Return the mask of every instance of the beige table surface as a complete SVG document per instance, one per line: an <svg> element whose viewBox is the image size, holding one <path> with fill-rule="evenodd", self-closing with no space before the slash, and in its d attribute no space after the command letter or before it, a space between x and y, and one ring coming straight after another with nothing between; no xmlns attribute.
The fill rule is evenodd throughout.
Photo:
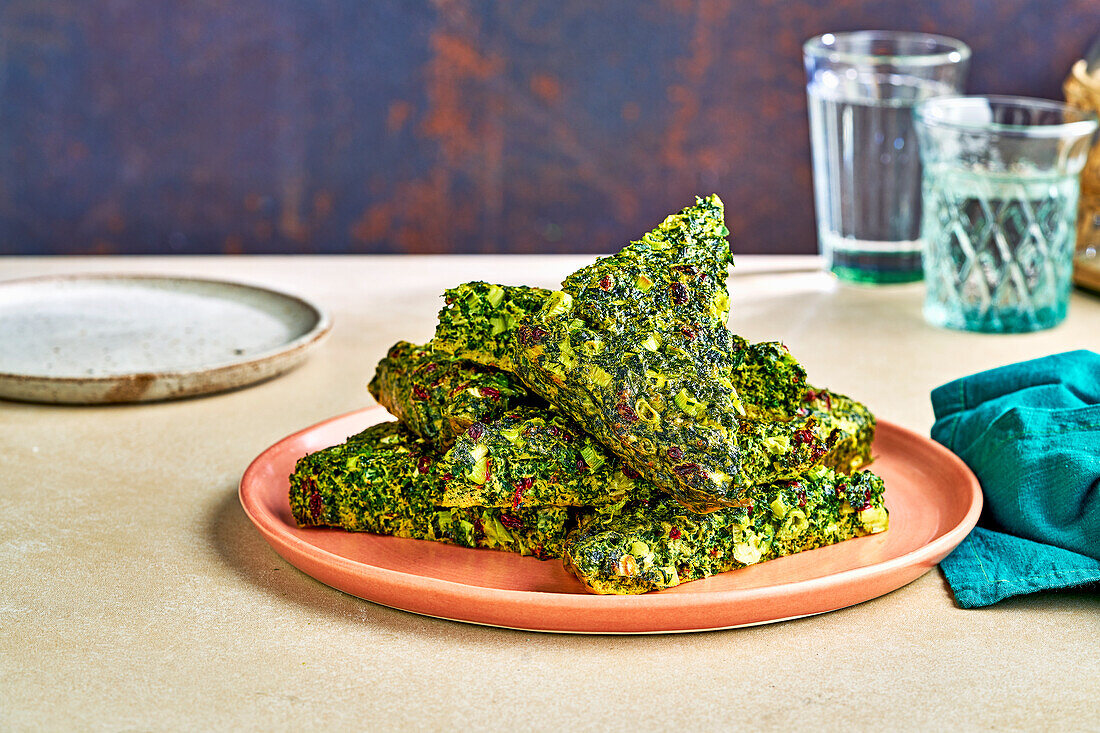
<svg viewBox="0 0 1100 733"><path fill-rule="evenodd" d="M473 278L551 286L589 257L349 257L0 259L0 279L85 271L129 271L216 276L264 284L311 298L334 316L332 337L297 371L248 389L204 398L141 406L71 407L0 403L0 729L315 729L335 724L375 730L744 729L966 729L1097 730L1100 722L1100 596L1068 592L1011 599L985 610L959 610L938 569L884 597L841 611L775 625L699 634L631 637L549 635L464 625L383 608L333 590L292 568L272 551L246 518L237 500L237 480L254 455L289 432L372 403L364 387L375 363L394 340L428 340L444 287ZM920 320L921 284L872 289L837 286L810 258L740 257L731 279L732 329L752 339L782 339L805 364L813 381L862 398L881 417L926 434L932 422L928 391L951 378L1017 360L1080 347L1100 348L1100 297L1075 292L1068 322L1048 332L1011 337L937 331Z"/></svg>

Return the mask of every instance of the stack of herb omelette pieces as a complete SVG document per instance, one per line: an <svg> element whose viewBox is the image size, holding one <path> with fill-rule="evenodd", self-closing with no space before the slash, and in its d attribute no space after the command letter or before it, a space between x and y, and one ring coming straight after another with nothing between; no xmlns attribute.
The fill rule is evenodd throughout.
<svg viewBox="0 0 1100 733"><path fill-rule="evenodd" d="M447 291L434 338L427 346L397 342L378 366L368 389L399 421L377 424L339 445L302 457L291 477L290 504L299 525L333 527L560 559L585 586L596 593L629 594L662 589L766 560L886 530L888 522L881 478L860 469L869 464L875 417L857 401L807 384L805 371L781 343L749 343L726 329L730 305L725 281L731 260L721 200L713 194L667 219L637 242L568 276L559 291L471 282Z"/></svg>

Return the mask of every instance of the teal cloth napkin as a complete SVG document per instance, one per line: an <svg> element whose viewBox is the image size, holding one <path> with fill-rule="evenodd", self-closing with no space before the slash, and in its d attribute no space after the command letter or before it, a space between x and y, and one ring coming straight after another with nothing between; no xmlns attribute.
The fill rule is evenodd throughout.
<svg viewBox="0 0 1100 733"><path fill-rule="evenodd" d="M1100 354L1081 350L1008 365L955 380L934 390L931 396L936 419L931 433L933 438L957 454L974 472L982 486L986 504L978 527L940 564L960 606L967 608L989 605L1009 596L1100 582Z"/></svg>

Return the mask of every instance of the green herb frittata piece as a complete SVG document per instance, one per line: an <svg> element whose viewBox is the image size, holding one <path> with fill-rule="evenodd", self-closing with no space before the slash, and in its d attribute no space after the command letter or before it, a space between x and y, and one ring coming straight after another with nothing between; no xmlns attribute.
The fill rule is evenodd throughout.
<svg viewBox="0 0 1100 733"><path fill-rule="evenodd" d="M539 506L597 506L616 502L639 491L640 476L628 469L624 474L621 462L588 435L575 423L556 410L524 407L508 413L490 424L475 423L444 456L437 469L447 484L441 504L448 506L488 506L517 508Z"/></svg>
<svg viewBox="0 0 1100 733"><path fill-rule="evenodd" d="M498 549L543 558L560 556L569 521L569 510L559 507L504 509L488 507L447 508L439 505L443 494L435 471L437 456L432 446L395 422L378 424L348 439L345 443L301 457L290 479L290 507L299 526L326 526L408 538L437 541L471 547Z"/></svg>
<svg viewBox="0 0 1100 733"><path fill-rule="evenodd" d="M816 390L812 388L806 390L804 411L809 413L816 421L814 428L816 438L828 448L822 464L842 473L852 473L868 466L872 461L871 448L874 438L876 423L875 417L866 406L848 397L824 389Z"/></svg>
<svg viewBox="0 0 1100 733"><path fill-rule="evenodd" d="M573 273L563 282L562 290L571 295L576 305L576 316L586 321L589 327L606 333L659 332L675 329L696 330L701 326L724 327L729 313L729 302L726 281L732 259L726 237L729 233L725 225L723 203L716 194L697 200L696 204L668 217L653 230L621 250Z"/></svg>
<svg viewBox="0 0 1100 733"><path fill-rule="evenodd" d="M751 505L695 515L670 498L653 499L647 504L627 501L623 506L599 510L566 540L564 563L593 592L607 594L635 594L672 587L681 583L859 536L885 531L889 518L883 502L883 483L875 474L863 472L848 476L817 466L795 481L751 491Z"/></svg>
<svg viewBox="0 0 1100 733"><path fill-rule="evenodd" d="M751 487L796 476L824 454L806 420L792 413L787 423L770 420L770 410L792 408L804 387L804 371L765 346L751 347L724 328L728 303L724 275L730 257L720 200L713 195L670 217L657 228L613 257L606 258L566 279L566 289L548 295L542 309L516 330L515 372L528 387L575 420L631 468L696 511L740 504ZM751 420L736 387L738 380L764 406L758 411L767 419ZM766 380L776 375L787 377L791 387L769 387ZM673 263L681 257L689 262L686 270Z"/></svg>
<svg viewBox="0 0 1100 733"><path fill-rule="evenodd" d="M439 314L439 319L432 345L434 352L512 372L513 332L518 325L539 310L550 290L525 286L504 286L477 281L463 284L444 292L446 304Z"/></svg>
<svg viewBox="0 0 1100 733"><path fill-rule="evenodd" d="M760 419L789 420L795 417L803 406L803 398L806 393L806 371L783 344L776 342L750 343L735 335L733 340L738 348L734 355L733 384L749 415Z"/></svg>
<svg viewBox="0 0 1100 733"><path fill-rule="evenodd" d="M442 447L448 446L473 423L491 421L520 404L543 404L542 400L529 394L528 390L514 377L491 368L433 353L431 346L417 346L401 340L391 348L385 358L380 361L368 388L376 400L417 435Z"/></svg>

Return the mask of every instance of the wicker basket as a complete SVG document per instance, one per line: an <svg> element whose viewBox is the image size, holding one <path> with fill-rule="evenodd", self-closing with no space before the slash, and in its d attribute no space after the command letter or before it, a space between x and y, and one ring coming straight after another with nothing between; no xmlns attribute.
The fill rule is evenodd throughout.
<svg viewBox="0 0 1100 733"><path fill-rule="evenodd" d="M1075 280L1079 285L1100 290L1100 143L1093 146L1080 178L1080 197L1078 213L1075 270ZM1088 74L1086 60L1080 59L1072 68L1063 85L1066 101L1071 105L1100 113L1100 73Z"/></svg>

